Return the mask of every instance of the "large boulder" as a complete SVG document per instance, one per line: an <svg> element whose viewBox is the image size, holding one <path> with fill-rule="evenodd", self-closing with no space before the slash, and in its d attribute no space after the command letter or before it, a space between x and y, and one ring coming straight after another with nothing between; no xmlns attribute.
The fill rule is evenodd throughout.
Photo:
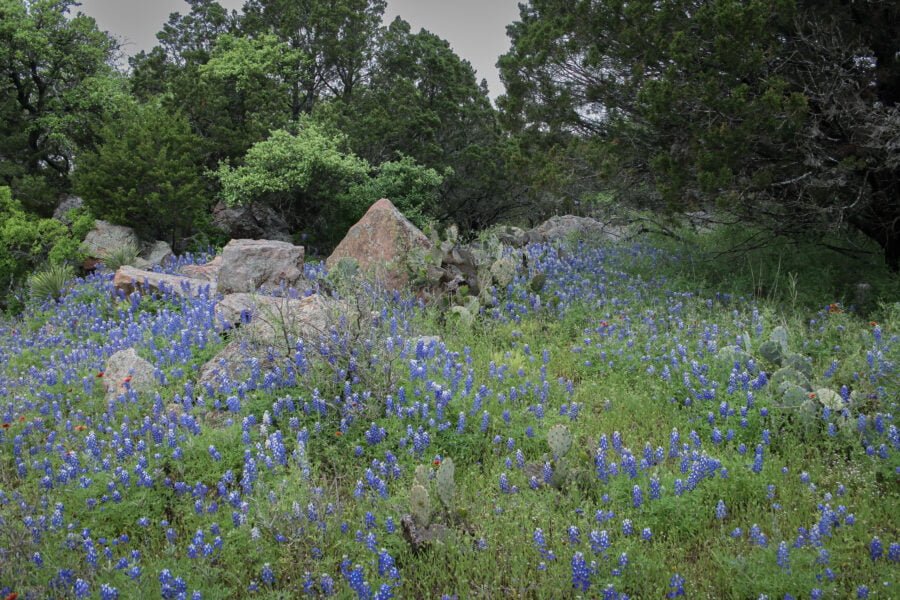
<svg viewBox="0 0 900 600"><path fill-rule="evenodd" d="M331 323L337 320L338 304L318 294L299 299L288 298L246 293L237 293L224 296L215 306L216 320L227 328L244 324L244 332L253 335L268 345L283 341L286 332L288 337L294 338L327 331Z"/></svg>
<svg viewBox="0 0 900 600"><path fill-rule="evenodd" d="M588 217L580 217L572 215L565 215L561 216L554 216L538 226L524 233L526 243L543 242L549 242L566 239L574 235L600 240L611 241L620 241L625 235L624 230L620 227L604 223Z"/></svg>
<svg viewBox="0 0 900 600"><path fill-rule="evenodd" d="M138 289L148 292L160 292L169 291L182 296L196 297L202 294L210 297L216 295L216 283L208 281L175 275L171 275L138 269L138 268L126 265L119 268L114 275L113 283L116 288L123 291L127 295Z"/></svg>
<svg viewBox="0 0 900 600"><path fill-rule="evenodd" d="M341 242L325 262L329 269L334 267L341 259L348 258L355 260L363 272L371 274L381 281L387 288L396 290L405 286L409 280L409 272L407 262L410 252L417 248L427 250L431 248L431 241L414 225L387 199L381 199L374 203L360 221L353 225Z"/></svg>
<svg viewBox="0 0 900 600"><path fill-rule="evenodd" d="M151 265L162 265L175 258L172 248L167 242L158 240L148 246L143 253L143 258Z"/></svg>
<svg viewBox="0 0 900 600"><path fill-rule="evenodd" d="M220 201L214 207L212 213L212 224L227 233L229 237L239 239L267 239L287 242L291 242L290 226L272 207L259 203L242 206L229 206Z"/></svg>
<svg viewBox="0 0 900 600"><path fill-rule="evenodd" d="M199 384L203 387L209 386L217 390L227 383L236 385L277 365L280 360L292 360L298 339L304 340L308 349L337 322L343 308L342 304L319 295L314 295L300 299L293 299L240 293L227 295L215 306L219 322L233 326L243 323L230 343L200 369Z"/></svg>
<svg viewBox="0 0 900 600"><path fill-rule="evenodd" d="M280 241L239 239L230 241L223 250L221 266L218 273L218 290L224 294L240 292L253 292L264 286L271 289L278 288L282 283L290 287L297 285L303 279L304 248Z"/></svg>
<svg viewBox="0 0 900 600"><path fill-rule="evenodd" d="M82 252L87 256L94 259L102 259L115 250L127 246L140 247L140 241L134 230L130 227L112 224L102 220L96 220L93 228L87 235L81 246Z"/></svg>
<svg viewBox="0 0 900 600"><path fill-rule="evenodd" d="M132 347L115 353L109 357L105 366L102 380L105 386L107 400L113 400L130 389L140 394L148 393L155 389L156 383L154 375L155 369L151 363L137 355L136 351Z"/></svg>

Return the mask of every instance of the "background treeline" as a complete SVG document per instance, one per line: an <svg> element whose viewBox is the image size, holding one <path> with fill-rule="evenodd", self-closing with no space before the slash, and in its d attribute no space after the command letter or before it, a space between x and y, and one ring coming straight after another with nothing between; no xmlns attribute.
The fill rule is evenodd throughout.
<svg viewBox="0 0 900 600"><path fill-rule="evenodd" d="M880 252L894 271L900 267L900 13L895 1L641 1L533 0L521 5L520 19L507 28L512 48L498 60L506 92L493 107L485 84L445 40L398 19L384 24L384 0L248 0L241 11L228 12L213 0L187 0L186 13L173 13L157 35L159 45L130 59L125 69L116 42L66 0L0 0L0 182L13 192L0 198L0 272L5 290L29 267L65 247L34 231L51 228L59 239L80 235L84 217L60 228L45 222L66 194L81 195L92 216L135 227L142 236L167 240L178 250L221 240L226 234L211 225L215 206L259 206L297 240L326 252L377 197L388 196L416 221L453 222L467 233L504 221L531 223L555 212L594 212L630 206L658 216L702 209L718 221L757 226L753 233L816 240L847 253Z"/></svg>

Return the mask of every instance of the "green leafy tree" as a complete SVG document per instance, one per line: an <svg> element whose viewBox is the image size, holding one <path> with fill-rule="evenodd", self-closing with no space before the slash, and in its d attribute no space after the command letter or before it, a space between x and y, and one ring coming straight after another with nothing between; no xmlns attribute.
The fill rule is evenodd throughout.
<svg viewBox="0 0 900 600"><path fill-rule="evenodd" d="M448 173L441 191L441 201L428 207L431 217L455 221L465 230L487 225L507 208L513 188L506 179L504 141L484 83L479 83L470 64L456 55L447 41L425 30L413 33L409 23L397 17L379 36L367 85L347 101L329 103L318 108L317 117L335 122L339 128L347 133L354 151L374 164L391 161L400 156L409 156L419 163L442 173Z"/></svg>
<svg viewBox="0 0 900 600"><path fill-rule="evenodd" d="M346 135L307 117L300 120L293 131L274 130L269 138L254 145L247 153L239 167L222 164L216 174L221 187L221 198L229 205L262 202L276 209L292 226L310 233L312 242L331 245L340 240L352 223L359 219L372 203L385 196L415 217L423 215L436 200L443 177L435 171L418 165L409 158L384 163L373 169L370 164L350 151Z"/></svg>
<svg viewBox="0 0 900 600"><path fill-rule="evenodd" d="M187 14L173 13L156 37L160 44L148 52L141 52L130 60L132 92L143 101L159 97L169 110L184 113L201 140L194 152L207 168L214 169L221 160L238 158L256 141L264 138L269 128L258 119L265 105L256 104L267 99L247 88L239 89L232 78L224 76L201 75L201 70L212 58L220 38L237 35L240 17L234 10L230 13L214 0L187 0L191 10ZM225 45L217 51L221 55L226 53Z"/></svg>
<svg viewBox="0 0 900 600"><path fill-rule="evenodd" d="M27 209L49 215L54 209L59 193L67 189L74 156L80 148L90 148L96 140L96 132L110 99L118 95L119 89L109 64L117 47L109 36L98 30L94 20L81 14L71 16L68 11L77 3L63 0L0 0L0 182L13 186Z"/></svg>
<svg viewBox="0 0 900 600"><path fill-rule="evenodd" d="M448 169L442 174L433 169L424 167L406 155L397 160L384 162L375 169L375 174L362 183L351 186L348 195L355 207L355 212L360 214L378 199L387 198L409 219L421 228L425 226L430 216L436 212L440 197L440 192L445 178L453 173Z"/></svg>
<svg viewBox="0 0 900 600"><path fill-rule="evenodd" d="M508 29L513 48L499 62L507 93L500 103L508 126L516 132L545 137L558 147L574 136L596 143L596 162L580 167L614 180L623 198L629 193L651 207L681 210L712 206L735 221L760 223L775 233L795 236L858 229L881 245L889 265L900 269L900 179L895 142L900 131L900 40L896 35L900 14L896 3L873 0L859 2L745 1L606 2L535 0L521 6L521 18Z"/></svg>
<svg viewBox="0 0 900 600"><path fill-rule="evenodd" d="M221 198L229 205L263 202L276 209L288 223L314 233L319 242L329 243L342 234L354 217L358 216L358 208L346 203L346 194L350 187L366 181L370 167L366 161L349 152L345 135L330 130L308 119L302 119L294 131L276 130L266 139L255 144L249 149L240 166L221 165L216 174L221 190Z"/></svg>
<svg viewBox="0 0 900 600"><path fill-rule="evenodd" d="M373 43L386 6L385 0L248 0L244 7L245 16L242 22L242 33L250 38L270 33L286 45L294 59L294 68L286 74L284 81L288 92L291 117L295 119L304 113L309 113L320 99L331 97L349 98L365 79L372 60Z"/></svg>
<svg viewBox="0 0 900 600"><path fill-rule="evenodd" d="M143 104L130 102L117 117L106 124L101 133L102 140L96 151L82 154L74 178L75 191L84 198L85 203L97 217L132 227L144 239L163 239L180 248L186 238L193 234L210 205L210 197L202 178L202 171L194 150L199 143L183 115L171 113L156 101Z"/></svg>

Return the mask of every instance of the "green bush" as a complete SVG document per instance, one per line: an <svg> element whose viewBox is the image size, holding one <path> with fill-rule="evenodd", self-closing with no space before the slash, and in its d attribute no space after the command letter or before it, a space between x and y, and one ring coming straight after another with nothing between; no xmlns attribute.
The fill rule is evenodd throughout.
<svg viewBox="0 0 900 600"><path fill-rule="evenodd" d="M71 224L67 225L54 219L39 218L26 212L19 201L13 199L9 187L0 187L0 309L14 309L21 304L15 295L29 273L44 263L55 265L78 262L82 257L79 250L80 242L93 225L93 216L83 211L70 212Z"/></svg>
<svg viewBox="0 0 900 600"><path fill-rule="evenodd" d="M315 233L316 241L326 244L335 244L374 201L382 197L390 198L404 213L421 222L426 211L435 203L443 178L437 171L423 167L407 157L395 162L386 162L373 169L368 162L349 151L346 136L309 118L304 118L297 125L296 133L283 130L273 131L269 138L252 146L238 168L223 163L215 173L221 186L221 195L226 204L235 205L263 202L275 208L294 226Z"/></svg>

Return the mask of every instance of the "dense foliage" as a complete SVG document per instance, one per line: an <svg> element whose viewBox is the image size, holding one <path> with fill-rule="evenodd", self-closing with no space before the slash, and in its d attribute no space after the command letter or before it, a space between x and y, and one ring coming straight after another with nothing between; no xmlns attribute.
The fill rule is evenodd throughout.
<svg viewBox="0 0 900 600"><path fill-rule="evenodd" d="M55 0L1 0L0 5L0 148L0 183L12 187L27 209L48 216L54 211L60 192L67 190L76 152L84 148L91 148L115 83L109 63L116 47L108 35L99 31L92 18L67 14L74 2Z"/></svg>
<svg viewBox="0 0 900 600"><path fill-rule="evenodd" d="M205 217L211 205L211 198L204 184L201 166L195 151L201 140L192 131L186 119L179 113L172 114L154 100L143 105L127 100L118 114L109 120L100 131L96 150L82 153L73 179L75 192L85 198L85 203L96 217L131 226L142 238L167 240L174 248L181 248Z"/></svg>
<svg viewBox="0 0 900 600"><path fill-rule="evenodd" d="M420 220L435 204L443 177L432 169L426 169L406 157L399 161L386 161L373 171L368 162L349 151L346 136L304 117L294 133L283 130L275 130L269 138L254 145L248 150L241 165L235 168L222 164L216 174L224 201L230 205L262 202L277 209L287 222L298 228L307 228L310 241L334 245L374 202L383 197L393 198L396 206L411 218Z"/></svg>
<svg viewBox="0 0 900 600"><path fill-rule="evenodd" d="M13 198L10 188L0 186L0 308L16 307L21 305L21 296L16 294L28 273L46 262L57 265L76 259L80 242L93 225L93 218L85 211L76 211L69 215L68 224L56 219L37 217L24 209L21 202Z"/></svg>
<svg viewBox="0 0 900 600"><path fill-rule="evenodd" d="M897 151L900 122L900 14L897 2L870 0L860 2L740 1L608 2L537 0L522 5L521 19L509 28L513 48L499 62L508 93L500 102L513 129L539 134L543 143L561 147L574 137L593 140L599 151L592 162L577 161L579 174L603 174L603 185L647 205L678 210L710 209L732 221L759 223L778 233L793 235L839 233L852 226L878 243L893 270L900 268L900 166Z"/></svg>

